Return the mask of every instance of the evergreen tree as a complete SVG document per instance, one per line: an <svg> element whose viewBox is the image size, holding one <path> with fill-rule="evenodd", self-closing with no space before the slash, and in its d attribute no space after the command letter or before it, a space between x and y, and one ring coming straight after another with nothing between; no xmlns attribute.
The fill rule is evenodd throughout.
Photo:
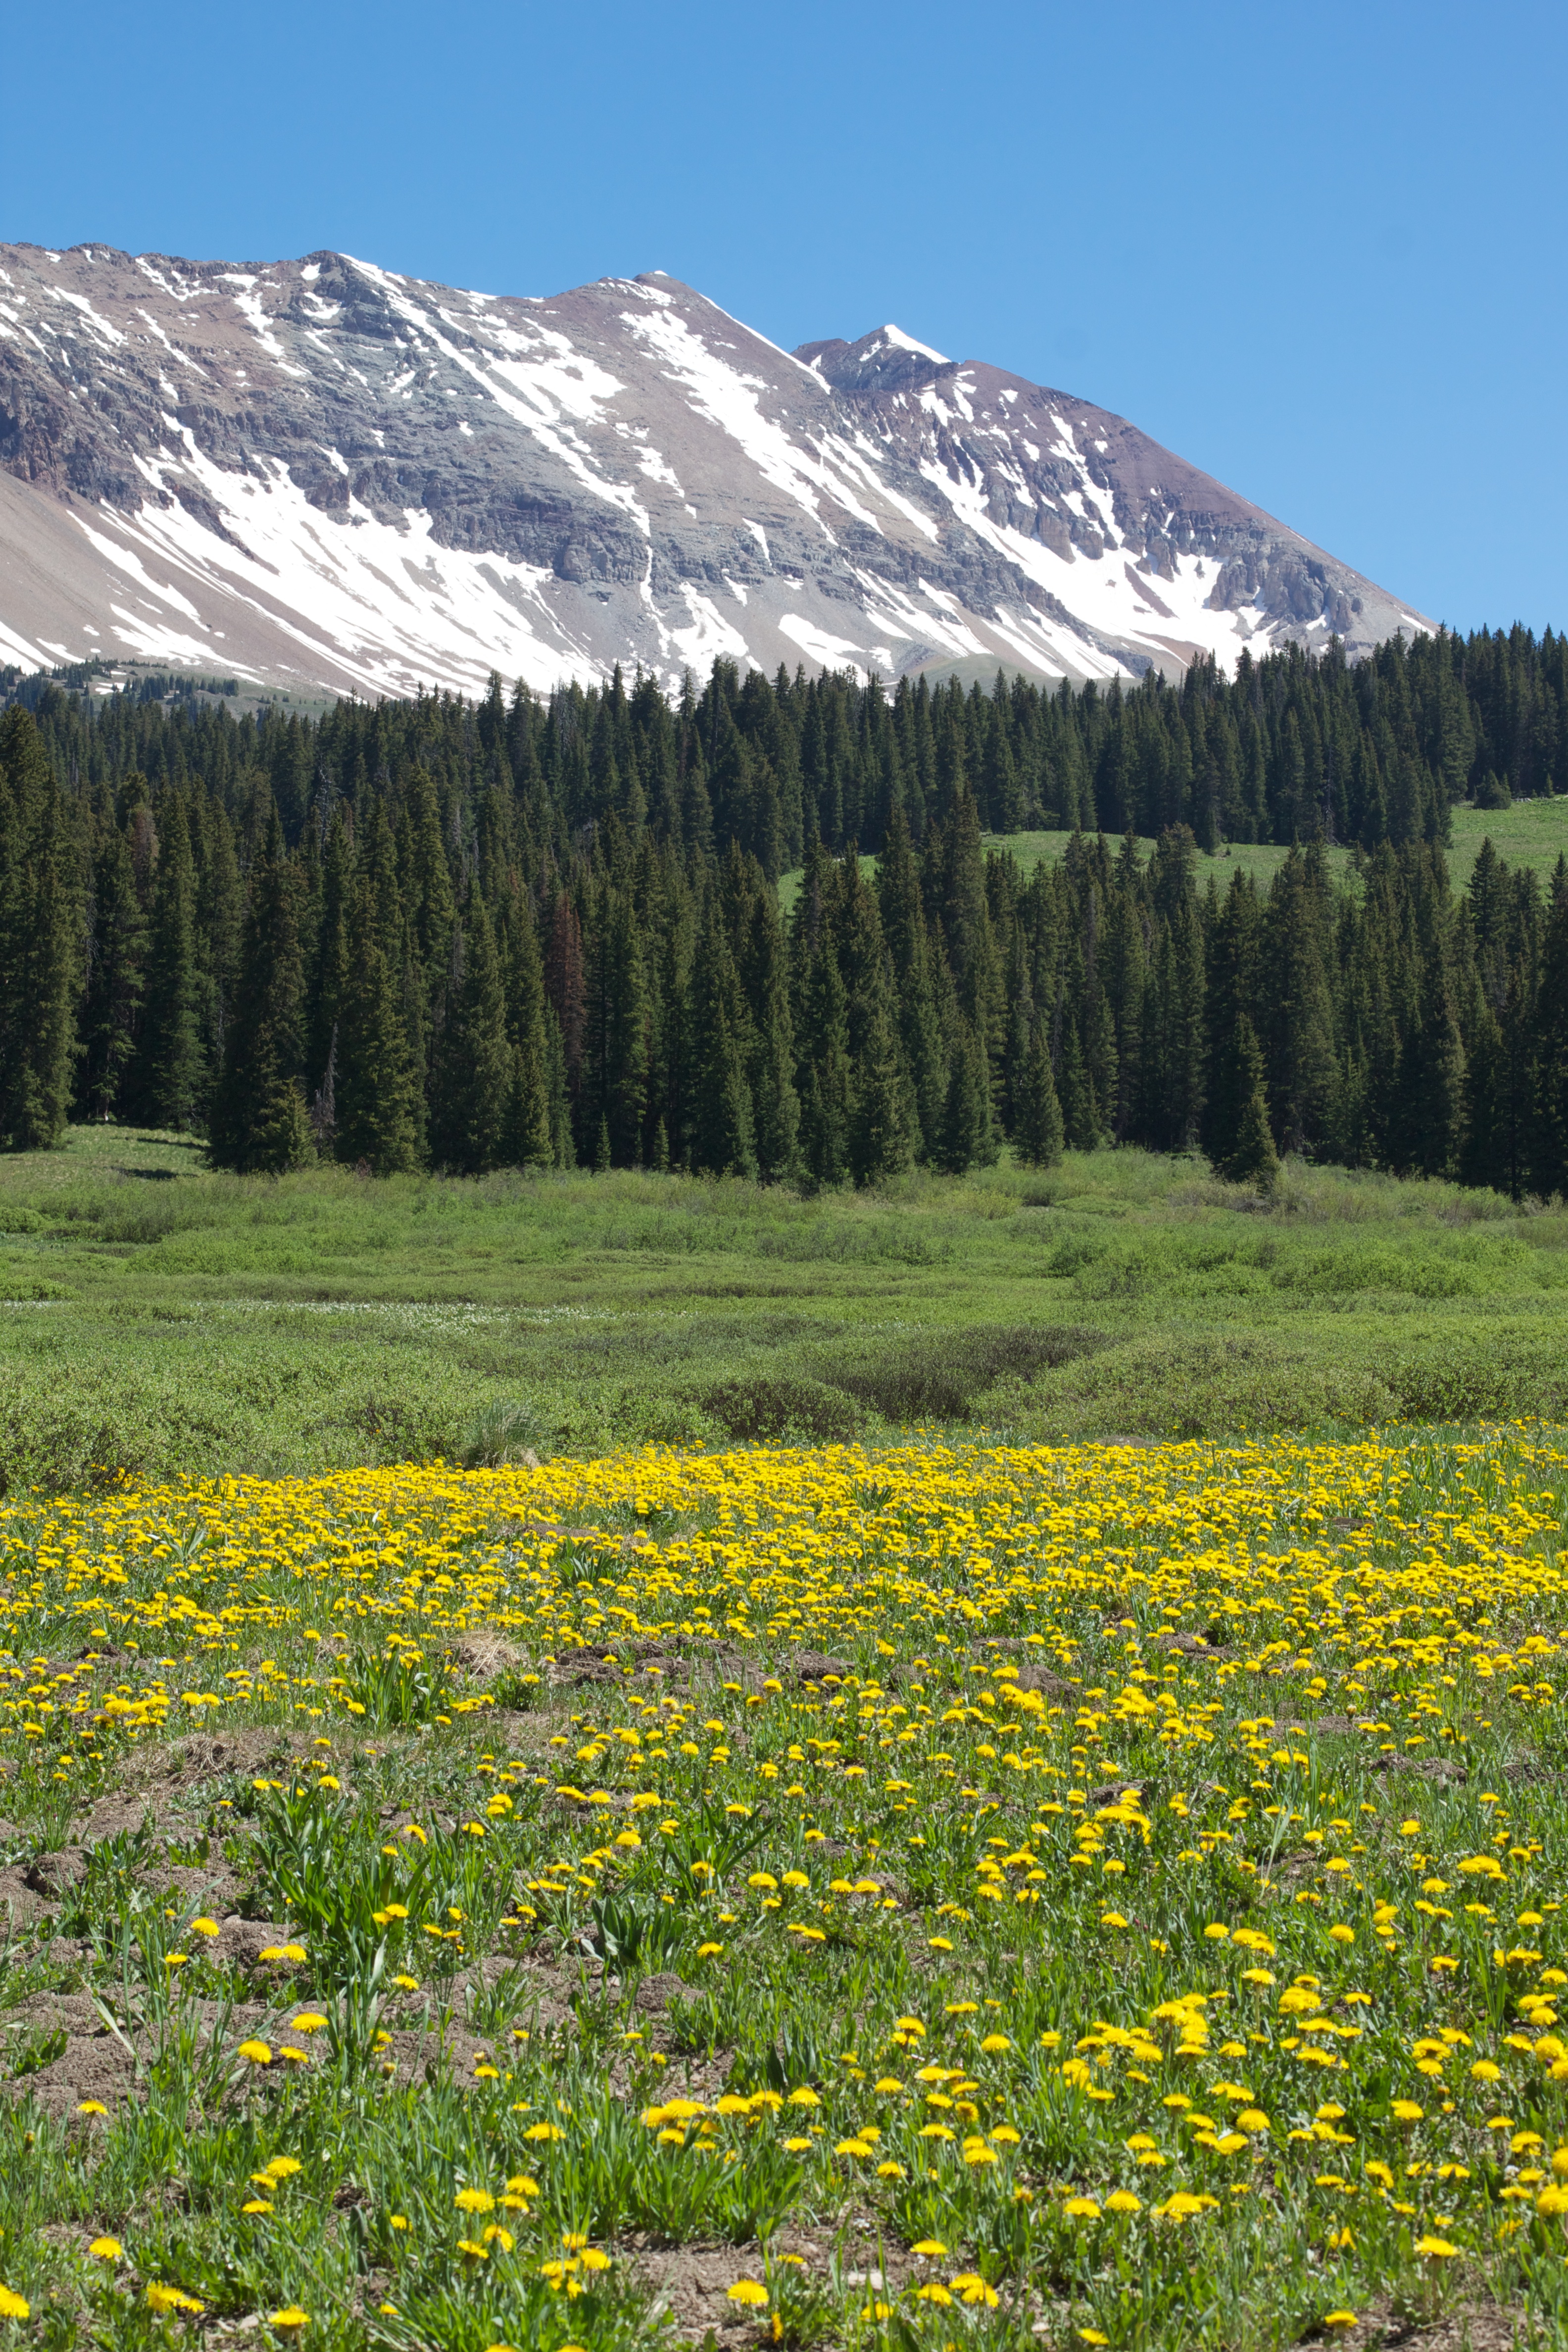
<svg viewBox="0 0 1568 2352"><path fill-rule="evenodd" d="M1236 1023L1233 1045L1234 1071L1228 1096L1238 1107L1237 1125L1229 1150L1216 1164L1217 1171L1232 1183L1255 1185L1260 1192L1271 1192L1278 1181L1280 1168L1268 1118L1263 1055L1250 1021L1242 1013Z"/></svg>
<svg viewBox="0 0 1568 2352"><path fill-rule="evenodd" d="M1518 630L1392 643L1358 662L1294 648L1132 688L881 687L849 674L764 677L721 658L671 707L651 677L595 686L337 707L319 718L80 694L57 682L25 681L6 730L0 856L0 1141L55 1134L76 1055L78 1112L213 1122L215 1148L274 1166L296 1155L300 1096L322 1150L418 1165L428 1121L452 1164L594 1160L604 1134L616 1164L709 1152L702 1071L719 1074L724 1164L748 1164L733 1140L744 1082L759 1174L866 1182L913 1153L941 1162L977 1149L972 1037L990 1122L1026 1147L1047 1105L1038 1053L1047 1039L1066 1142L1201 1143L1223 1161L1257 1106L1237 1045L1243 1014L1257 1035L1277 1143L1345 1161L1556 1192L1568 1175L1562 917L1487 845L1461 903L1439 856L1453 802L1527 797L1568 776L1568 644ZM267 961L247 924L287 866L302 997L291 1082L275 1081ZM1198 904L1192 826L1203 839L1298 840L1262 906L1245 881ZM1157 834L1153 859L1079 833L1030 873L983 843L979 826L1041 821ZM468 950L479 906L491 929L505 1046ZM769 877L791 859L805 866L787 940ZM1331 879L1321 838L1360 845L1353 887ZM502 1102L501 1130L475 1139L455 1102ZM482 1087L457 1048L478 1017L491 1072ZM880 857L874 891L860 881L857 839ZM721 930L737 989L710 954Z"/></svg>
<svg viewBox="0 0 1568 2352"><path fill-rule="evenodd" d="M771 893L763 893L750 905L742 948L742 985L749 1010L752 1044L747 1070L753 1116L753 1136L759 1173L764 1181L777 1181L792 1174L796 1160L800 1109L794 1072L795 1048L790 999L787 945Z"/></svg>
<svg viewBox="0 0 1568 2352"><path fill-rule="evenodd" d="M749 1020L718 903L710 899L694 970L693 1003L693 1055L695 1083L689 1135L689 1163L695 1173L757 1175L752 1098L747 1074Z"/></svg>
<svg viewBox="0 0 1568 2352"><path fill-rule="evenodd" d="M847 999L830 924L825 917L818 920L813 945L809 906L816 881L808 860L807 877L797 908L796 961L802 971L795 1028L797 1059L796 1083L800 1104L799 1152L805 1174L817 1186L842 1183L849 1173L849 1129L852 1104Z"/></svg>
<svg viewBox="0 0 1568 2352"><path fill-rule="evenodd" d="M243 930L235 1005L226 1034L224 1064L213 1097L210 1151L216 1164L242 1172L279 1174L311 1157L311 1139L299 1071L303 1045L303 965L298 927L299 882L288 861L279 824L274 815L261 862L253 872L249 904Z"/></svg>
<svg viewBox="0 0 1568 2352"><path fill-rule="evenodd" d="M11 1150L50 1149L58 1141L67 1119L75 1046L74 1012L79 968L79 913L75 856L63 799L34 721L26 711L15 705L0 718L0 1142Z"/></svg>
<svg viewBox="0 0 1568 2352"><path fill-rule="evenodd" d="M105 825L93 862L86 984L79 1024L81 1055L77 1084L78 1102L85 1117L104 1121L119 1114L126 1078L134 1057L144 982L145 923L136 887L134 869L125 838L110 817Z"/></svg>
<svg viewBox="0 0 1568 2352"><path fill-rule="evenodd" d="M631 892L610 883L595 893L584 938L584 1050L582 1088L585 1118L594 1127L602 1118L609 1133L612 1164L632 1165L639 1160L649 1050L649 1027L644 951Z"/></svg>
<svg viewBox="0 0 1568 2352"><path fill-rule="evenodd" d="M1044 1023L1037 1019L1029 1026L1027 1045L1023 1061L1013 1139L1018 1156L1028 1165L1048 1168L1060 1163L1064 1142L1064 1122L1054 1077Z"/></svg>
<svg viewBox="0 0 1568 2352"><path fill-rule="evenodd" d="M878 878L878 908L891 969L896 1018L917 1121L916 1146L920 1157L933 1157L939 1140L946 1092L947 1059L932 967L932 950L921 894L920 872L902 809L893 808Z"/></svg>
<svg viewBox="0 0 1568 2352"><path fill-rule="evenodd" d="M452 944L454 970L433 1057L433 1099L429 1126L430 1150L437 1164L458 1174L478 1175L501 1165L517 1127L517 1054L508 1030L506 1009L492 928L484 901L475 888Z"/></svg>
<svg viewBox="0 0 1568 2352"><path fill-rule="evenodd" d="M1271 887L1262 929L1258 1003L1269 1099L1280 1147L1288 1152L1308 1153L1323 1132L1335 1076L1331 1004L1327 982L1321 865L1293 849Z"/></svg>
<svg viewBox="0 0 1568 2352"><path fill-rule="evenodd" d="M989 1085L984 1054L973 1025L961 1013L956 1023L950 1064L949 1078L939 1150L939 1164L950 1173L961 1173L973 1165L992 1165L998 1155L992 1122Z"/></svg>
<svg viewBox="0 0 1568 2352"><path fill-rule="evenodd" d="M352 1166L363 1162L376 1175L407 1171L418 1165L418 1115L408 1034L406 1001L400 975L394 977L382 942L374 897L367 877L355 903L349 974L339 1021L336 1085L336 1147L339 1159Z"/></svg>
<svg viewBox="0 0 1568 2352"><path fill-rule="evenodd" d="M551 1166L556 1160L551 1118L552 1048L547 1028L552 1018L546 1003L537 936L529 902L519 894L508 904L502 960L508 1035L512 1059L510 1102L505 1156L517 1166Z"/></svg>
<svg viewBox="0 0 1568 2352"><path fill-rule="evenodd" d="M1552 882L1549 903L1542 937L1539 982L1532 1026L1536 1080L1535 1121L1531 1160L1532 1188L1544 1198L1568 1193L1568 866L1560 856Z"/></svg>
<svg viewBox="0 0 1568 2352"><path fill-rule="evenodd" d="M147 1123L183 1131L198 1125L205 1113L209 1076L203 1049L203 991L195 920L195 879L184 799L171 794L160 809L160 845L149 930L143 1031L133 1081L135 1116Z"/></svg>
<svg viewBox="0 0 1568 2352"><path fill-rule="evenodd" d="M1066 1147L1077 1150L1093 1150L1101 1140L1098 1109L1076 1025L1068 1020L1063 1030L1058 1089Z"/></svg>

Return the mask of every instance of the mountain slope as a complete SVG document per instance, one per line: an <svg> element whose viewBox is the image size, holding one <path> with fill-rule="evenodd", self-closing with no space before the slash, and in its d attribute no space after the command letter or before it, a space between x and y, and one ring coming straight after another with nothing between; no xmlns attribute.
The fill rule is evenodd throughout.
<svg viewBox="0 0 1568 2352"><path fill-rule="evenodd" d="M1428 623L1108 412L980 363L953 363L891 327L787 353L662 274L600 281L552 298L500 298L412 280L334 253L245 269L86 247L0 246L0 657L31 667L96 654L231 672L284 688L402 694L420 684L472 689L493 669L541 688L638 661L671 685L720 653L764 667L854 664L886 675L955 662L1081 679L1176 668L1206 649L1230 666L1243 645L1342 635L1353 649Z"/></svg>

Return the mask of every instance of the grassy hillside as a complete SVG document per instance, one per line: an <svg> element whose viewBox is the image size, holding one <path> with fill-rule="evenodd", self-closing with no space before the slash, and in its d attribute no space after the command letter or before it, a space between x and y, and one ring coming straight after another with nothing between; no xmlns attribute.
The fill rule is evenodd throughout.
<svg viewBox="0 0 1568 2352"><path fill-rule="evenodd" d="M913 1176L886 1192L820 1195L635 1173L367 1182L338 1169L273 1181L213 1176L189 1141L112 1129L76 1129L62 1151L0 1161L0 1465L10 1481L70 1481L117 1465L155 1472L286 1469L458 1454L498 1401L525 1400L545 1446L589 1453L642 1441L700 1444L751 1437L826 1440L930 1423L1042 1436L1216 1434L1273 1427L1339 1430L1411 1418L1568 1415L1568 1212L1521 1213L1495 1196L1337 1171L1294 1170L1271 1206L1213 1181L1202 1163L1128 1152L1075 1156L1046 1178L1005 1166L969 1180Z"/></svg>
<svg viewBox="0 0 1568 2352"><path fill-rule="evenodd" d="M1498 855L1512 866L1528 866L1545 882L1560 855L1568 854L1568 794L1516 802L1510 809L1490 812L1462 804L1453 810L1449 868L1454 886L1459 889L1468 883L1483 840L1489 837ZM1201 890L1212 874L1223 888L1237 866L1265 886L1284 861L1288 850L1277 845L1227 844L1214 858L1199 858L1198 878ZM986 836L986 847L1010 853L1026 876L1041 863L1060 861L1072 836L1062 830ZM799 890L799 871L780 877L780 898L787 912ZM1351 852L1335 848L1329 853L1331 868L1340 875L1350 870ZM1155 845L1150 838L1140 838L1139 850L1145 862ZM861 861L864 871L874 874L877 860L867 856Z"/></svg>

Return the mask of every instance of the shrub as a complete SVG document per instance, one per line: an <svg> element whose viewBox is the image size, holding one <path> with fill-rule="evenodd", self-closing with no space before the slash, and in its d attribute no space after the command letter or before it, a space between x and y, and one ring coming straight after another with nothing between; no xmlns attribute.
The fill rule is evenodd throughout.
<svg viewBox="0 0 1568 2352"><path fill-rule="evenodd" d="M459 1456L465 1468L497 1468L531 1454L537 1463L550 1450L548 1433L537 1410L528 1400L498 1398L482 1406L470 1419L464 1433Z"/></svg>

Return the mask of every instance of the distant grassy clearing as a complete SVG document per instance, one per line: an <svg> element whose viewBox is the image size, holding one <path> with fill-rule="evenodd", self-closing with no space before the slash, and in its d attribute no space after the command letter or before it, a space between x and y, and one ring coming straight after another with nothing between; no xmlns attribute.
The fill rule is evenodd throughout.
<svg viewBox="0 0 1568 2352"><path fill-rule="evenodd" d="M1467 886L1483 840L1489 837L1498 855L1511 866L1528 867L1545 880L1561 855L1568 854L1568 794L1518 802L1505 811L1484 811L1461 803L1452 811L1452 840L1447 855L1451 880L1458 889ZM1280 845L1226 844L1215 856L1199 856L1197 872L1200 891L1212 876L1224 887L1232 872L1239 868L1265 886L1284 862L1289 850ZM984 836L986 850L1010 855L1026 876L1041 863L1058 863L1066 855L1072 834L1059 830ZM798 869L782 877L778 887L781 904L788 912L798 895L802 873ZM1342 876L1352 870L1352 853L1341 847L1327 852L1331 872ZM1146 862L1156 844L1149 837L1138 837L1140 860ZM875 874L876 857L862 856L862 871Z"/></svg>

